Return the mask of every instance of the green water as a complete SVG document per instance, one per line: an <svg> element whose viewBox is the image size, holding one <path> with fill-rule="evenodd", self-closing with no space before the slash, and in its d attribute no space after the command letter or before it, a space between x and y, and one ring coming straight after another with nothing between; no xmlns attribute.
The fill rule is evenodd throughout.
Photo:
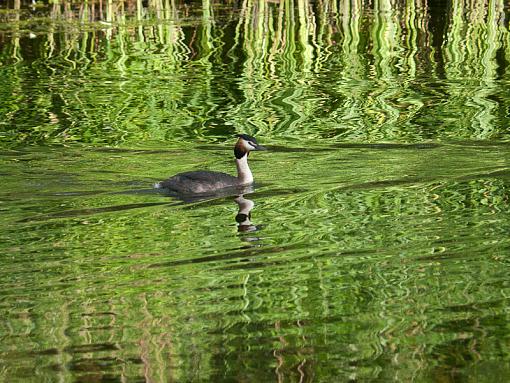
<svg viewBox="0 0 510 383"><path fill-rule="evenodd" d="M184 3L164 0L113 2L87 1L70 4L8 1L0 6L0 294L0 382L342 382L353 381L444 382L502 382L510 380L510 141L510 54L509 9L503 0L483 2L370 1L310 2L303 0ZM185 203L151 188L154 183L184 170L207 169L234 173L232 147L237 133L252 134L270 150L249 155L256 185L240 199L234 194ZM253 201L250 222L239 226L235 216Z"/></svg>

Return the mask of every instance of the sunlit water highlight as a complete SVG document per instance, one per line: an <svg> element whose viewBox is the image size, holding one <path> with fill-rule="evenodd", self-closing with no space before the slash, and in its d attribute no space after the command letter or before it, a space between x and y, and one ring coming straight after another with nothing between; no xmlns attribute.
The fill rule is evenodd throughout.
<svg viewBox="0 0 510 383"><path fill-rule="evenodd" d="M0 213L0 381L257 381L402 381L506 381L510 375L508 330L510 286L508 274L510 239L508 112L508 11L501 0L470 8L455 0L445 9L419 1L400 7L385 1L373 7L361 2L247 2L222 5L205 2L189 6L162 1L113 3L111 8L90 1L87 6L39 8L37 20L29 6L21 3L19 11L10 10L0 26L1 93ZM257 185L241 197L228 195L185 203L151 188L155 182L182 171L204 169L235 172L232 156L233 134L252 133L270 150L249 156ZM251 216L241 222L239 213Z"/></svg>

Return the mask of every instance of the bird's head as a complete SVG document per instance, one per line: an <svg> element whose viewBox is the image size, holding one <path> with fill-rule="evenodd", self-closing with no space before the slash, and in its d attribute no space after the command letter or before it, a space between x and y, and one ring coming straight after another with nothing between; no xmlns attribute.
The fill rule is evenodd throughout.
<svg viewBox="0 0 510 383"><path fill-rule="evenodd" d="M238 139L235 146L234 150L235 158L240 159L246 155L248 155L251 151L266 150L266 148L258 144L257 140L254 137L244 134L237 135Z"/></svg>

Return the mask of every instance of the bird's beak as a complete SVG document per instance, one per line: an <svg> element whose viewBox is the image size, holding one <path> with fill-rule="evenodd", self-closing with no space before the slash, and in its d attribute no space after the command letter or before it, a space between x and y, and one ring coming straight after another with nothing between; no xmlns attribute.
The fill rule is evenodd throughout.
<svg viewBox="0 0 510 383"><path fill-rule="evenodd" d="M264 151L268 150L267 148L261 145L257 145L255 148L255 150L260 151Z"/></svg>

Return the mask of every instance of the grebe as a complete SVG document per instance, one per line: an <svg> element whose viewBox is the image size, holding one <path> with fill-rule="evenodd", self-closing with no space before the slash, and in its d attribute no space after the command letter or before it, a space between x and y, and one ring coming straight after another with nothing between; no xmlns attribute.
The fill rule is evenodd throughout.
<svg viewBox="0 0 510 383"><path fill-rule="evenodd" d="M193 171L178 174L164 181L155 184L155 188L166 189L175 193L183 195L213 193L222 189L249 185L253 183L253 176L248 164L248 156L251 151L267 149L260 145L255 138L245 134L240 134L234 148L235 160L238 174L237 177L224 173L209 171Z"/></svg>

